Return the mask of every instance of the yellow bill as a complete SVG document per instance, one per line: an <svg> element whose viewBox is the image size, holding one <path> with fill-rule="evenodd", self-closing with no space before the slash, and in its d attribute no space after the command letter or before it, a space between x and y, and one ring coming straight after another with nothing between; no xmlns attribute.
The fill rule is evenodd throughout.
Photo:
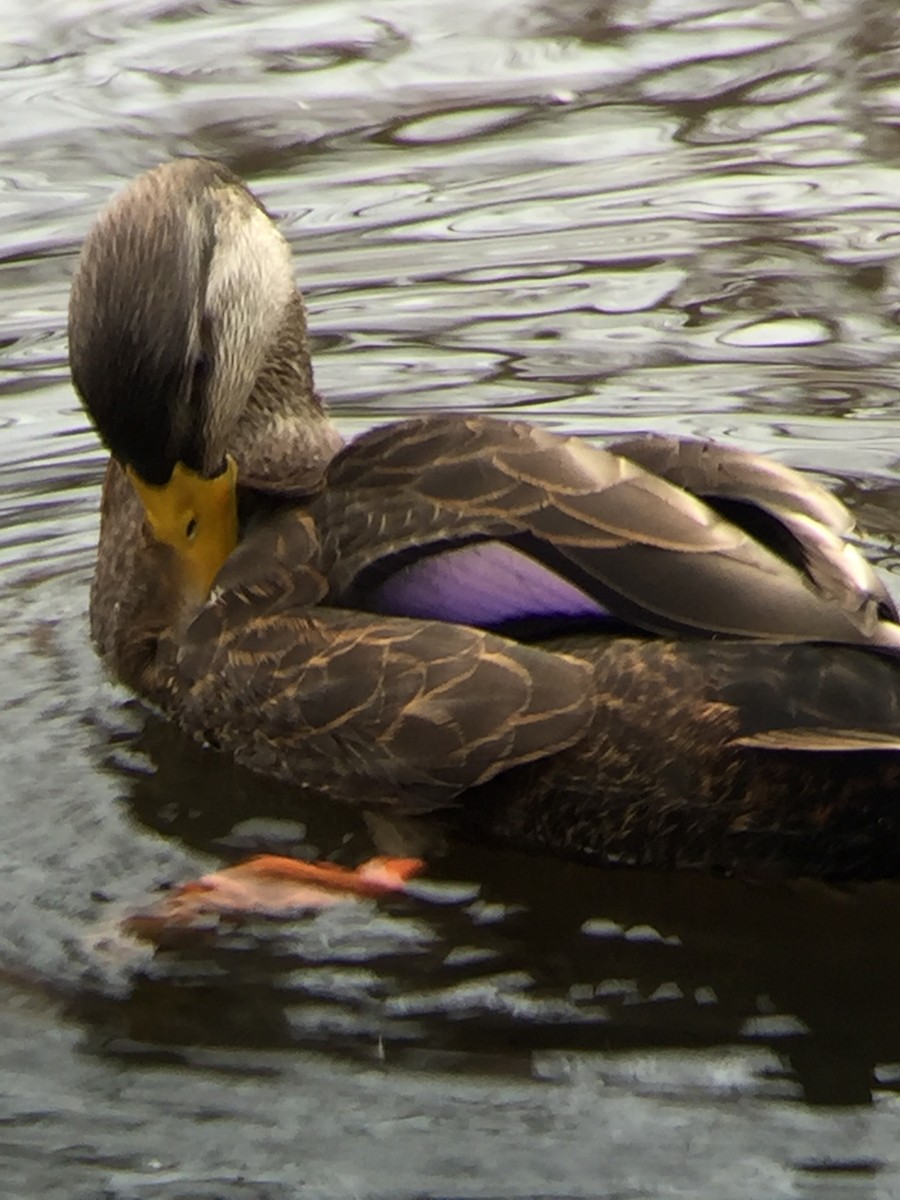
<svg viewBox="0 0 900 1200"><path fill-rule="evenodd" d="M182 565L186 592L190 599L198 603L206 598L218 572L237 544L238 534L236 487L238 470L235 461L228 455L225 469L216 477L206 478L181 463L176 463L169 482L160 486L148 484L128 466L127 474L143 506L148 523L157 540L172 547Z"/></svg>

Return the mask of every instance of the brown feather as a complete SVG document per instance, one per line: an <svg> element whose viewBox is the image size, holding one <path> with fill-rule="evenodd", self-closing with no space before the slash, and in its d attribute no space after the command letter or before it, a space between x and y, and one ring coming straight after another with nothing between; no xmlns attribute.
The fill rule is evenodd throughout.
<svg viewBox="0 0 900 1200"><path fill-rule="evenodd" d="M825 528L799 543L798 557L807 556L804 570L694 496L632 462L573 438L562 439L528 425L478 417L428 417L392 425L363 436L339 455L329 468L327 489L310 506L321 533L332 601L352 605L364 602L372 580L384 578L384 562L420 552L430 544L447 545L477 538L531 538L531 549L636 626L654 632L709 634L791 641L819 640L900 647L900 628L878 616L886 594L858 553ZM804 533L796 521L784 534L796 542ZM734 450L728 457L736 474L743 457ZM777 478L783 488L789 472L783 467ZM799 506L805 512L814 505L805 499Z"/></svg>

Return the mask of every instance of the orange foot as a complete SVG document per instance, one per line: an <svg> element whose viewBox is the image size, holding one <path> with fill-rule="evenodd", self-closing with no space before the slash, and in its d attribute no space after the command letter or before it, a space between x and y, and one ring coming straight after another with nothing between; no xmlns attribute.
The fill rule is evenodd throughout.
<svg viewBox="0 0 900 1200"><path fill-rule="evenodd" d="M307 908L321 908L340 903L404 890L406 881L421 872L425 864L419 859L380 857L371 859L353 870L329 863L312 863L271 855L262 855L182 885L155 903L126 917L121 924L125 932L146 940L157 941L169 931L205 927L218 916L238 917L245 915L276 917Z"/></svg>

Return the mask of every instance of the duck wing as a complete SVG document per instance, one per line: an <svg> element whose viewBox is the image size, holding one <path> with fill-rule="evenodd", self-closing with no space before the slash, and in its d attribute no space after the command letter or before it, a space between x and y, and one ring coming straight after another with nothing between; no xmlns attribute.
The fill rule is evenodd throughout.
<svg viewBox="0 0 900 1200"><path fill-rule="evenodd" d="M776 641L826 641L900 648L896 611L865 559L840 533L850 521L840 504L814 485L773 464L766 476L755 457L731 450L720 457L738 480L733 493L714 481L724 472L701 467L680 472L681 452L628 443L629 457L525 424L478 417L430 417L386 426L356 440L333 460L325 492L309 506L319 531L330 602L396 614L438 618L489 627L527 616L611 619L654 633L746 637Z"/></svg>
<svg viewBox="0 0 900 1200"><path fill-rule="evenodd" d="M898 610L884 583L853 544L845 540L855 532L851 514L837 498L805 475L769 458L709 441L650 434L614 442L608 449L627 458L706 501L720 514L773 548L816 584L822 595L851 610L874 600L879 616L897 623Z"/></svg>
<svg viewBox="0 0 900 1200"><path fill-rule="evenodd" d="M706 440L649 433L618 440L607 447L610 452L621 455L699 497L746 502L767 511L800 513L840 535L847 535L853 531L853 519L846 506L831 493L805 475L771 458Z"/></svg>
<svg viewBox="0 0 900 1200"><path fill-rule="evenodd" d="M314 568L295 570L296 587L284 588L283 562L271 555L299 550L310 523L283 514L259 540L249 536L219 575L213 596L182 635L175 657L183 695L180 718L187 729L256 770L297 783L319 784L354 801L387 801L417 809L433 807L515 765L553 754L577 741L589 728L595 705L592 668L580 659L518 644L481 630L429 621L388 618L324 607L310 607L322 579Z"/></svg>

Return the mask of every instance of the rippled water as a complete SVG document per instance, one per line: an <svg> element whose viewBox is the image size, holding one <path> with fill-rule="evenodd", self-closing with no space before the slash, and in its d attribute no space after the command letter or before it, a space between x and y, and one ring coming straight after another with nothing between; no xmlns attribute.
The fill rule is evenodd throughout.
<svg viewBox="0 0 900 1200"><path fill-rule="evenodd" d="M432 409L515 411L547 425L597 436L646 428L721 436L819 472L852 504L870 532L873 553L899 580L900 466L897 353L900 292L900 15L893 0L546 0L353 0L172 3L2 0L0 64L0 628L0 812L0 1163L10 1196L191 1200L195 1197L495 1197L888 1198L900 1181L900 983L893 959L900 886L843 888L587 870L547 860L456 847L432 859L427 880L410 896L253 928L152 956L113 937L115 916L159 887L260 847L357 863L397 832L257 780L188 745L101 677L87 642L85 619L102 457L67 383L64 337L66 294L76 248L96 209L125 178L178 152L224 157L282 217L309 300L319 383L346 434L396 414Z"/></svg>

